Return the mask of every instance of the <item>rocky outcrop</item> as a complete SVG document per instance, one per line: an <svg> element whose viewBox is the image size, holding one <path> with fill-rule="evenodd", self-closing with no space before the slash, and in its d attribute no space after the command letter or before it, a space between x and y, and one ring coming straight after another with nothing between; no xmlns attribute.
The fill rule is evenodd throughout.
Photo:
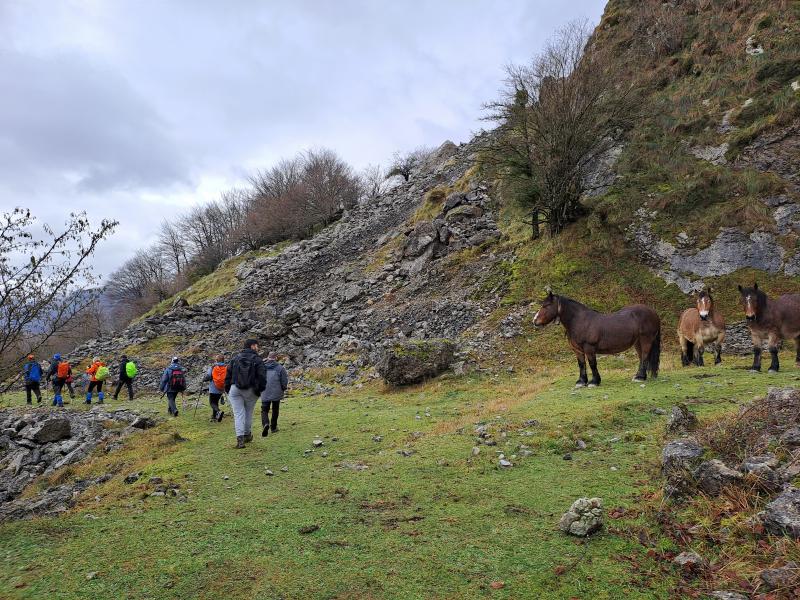
<svg viewBox="0 0 800 600"><path fill-rule="evenodd" d="M44 514L71 499L70 486L60 486L32 499L15 500L38 476L48 474L62 467L80 462L102 444L108 449L113 449L121 437L138 430L149 428L156 424L153 419L125 410L106 412L98 407L89 411L66 411L55 413L42 409L22 413L15 410L0 411L0 521L21 515ZM108 422L120 423L120 428L106 428ZM79 482L72 487L89 486L91 482Z"/></svg>
<svg viewBox="0 0 800 600"><path fill-rule="evenodd" d="M454 358L455 345L451 340L435 339L433 340L412 340L395 343L383 350L376 364L377 371L384 380L391 385L399 386L417 383L437 375L448 369Z"/></svg>
<svg viewBox="0 0 800 600"><path fill-rule="evenodd" d="M579 498L573 503L571 507L561 518L559 524L559 529L568 534L580 537L586 537L601 529L603 525L603 519L602 498Z"/></svg>
<svg viewBox="0 0 800 600"><path fill-rule="evenodd" d="M662 453L661 468L665 480L664 493L667 498L678 498L692 493L694 486L694 471L699 465L705 452L704 448L694 438L684 438L670 442L665 445Z"/></svg>

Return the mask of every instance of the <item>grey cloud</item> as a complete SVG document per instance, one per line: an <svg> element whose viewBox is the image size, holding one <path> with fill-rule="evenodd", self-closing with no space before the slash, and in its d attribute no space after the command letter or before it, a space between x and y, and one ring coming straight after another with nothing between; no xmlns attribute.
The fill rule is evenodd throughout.
<svg viewBox="0 0 800 600"><path fill-rule="evenodd" d="M167 125L115 70L94 64L80 54L70 53L49 57L38 57L7 50L0 53L0 88L5 93L0 105L0 170L5 178L29 177L40 171L63 177L85 191L102 191L114 188L154 188L188 181L187 167L174 143L169 137Z"/></svg>

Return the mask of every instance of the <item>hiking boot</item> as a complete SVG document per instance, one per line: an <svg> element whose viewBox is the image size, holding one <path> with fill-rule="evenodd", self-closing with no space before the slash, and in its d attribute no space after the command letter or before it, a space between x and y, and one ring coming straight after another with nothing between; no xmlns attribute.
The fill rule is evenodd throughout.
<svg viewBox="0 0 800 600"><path fill-rule="evenodd" d="M267 437L269 433L269 425L265 425L263 426L261 436L263 437Z"/></svg>
<svg viewBox="0 0 800 600"><path fill-rule="evenodd" d="M247 443L251 442L253 439L252 433L247 433L249 434L245 434L244 438L244 442Z"/></svg>
<svg viewBox="0 0 800 600"><path fill-rule="evenodd" d="M217 422L221 422L225 414L224 411L220 411L218 414L217 418Z"/></svg>
<svg viewBox="0 0 800 600"><path fill-rule="evenodd" d="M237 436L237 440L236 449L240 449L245 448L245 436Z"/></svg>

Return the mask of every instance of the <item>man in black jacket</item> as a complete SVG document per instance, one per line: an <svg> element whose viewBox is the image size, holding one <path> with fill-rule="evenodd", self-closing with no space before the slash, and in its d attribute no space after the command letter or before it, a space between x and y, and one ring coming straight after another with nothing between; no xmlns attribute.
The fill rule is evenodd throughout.
<svg viewBox="0 0 800 600"><path fill-rule="evenodd" d="M116 390L113 396L114 400L117 400L123 385L126 386L129 398L129 400L133 401L133 390L132 385L133 381L131 377L128 375L127 370L128 357L124 354L120 358L120 363L118 373L118 381Z"/></svg>
<svg viewBox="0 0 800 600"><path fill-rule="evenodd" d="M249 339L245 341L243 350L233 358L227 370L225 381L225 388L234 417L234 424L237 441L236 448L244 448L246 443L252 441L252 423L253 411L261 393L266 388L266 367L258 352L259 348L257 340Z"/></svg>

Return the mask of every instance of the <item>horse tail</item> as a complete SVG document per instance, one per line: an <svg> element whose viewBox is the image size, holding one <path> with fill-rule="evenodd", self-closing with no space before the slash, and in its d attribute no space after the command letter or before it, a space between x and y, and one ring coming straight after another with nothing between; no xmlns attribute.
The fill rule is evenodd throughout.
<svg viewBox="0 0 800 600"><path fill-rule="evenodd" d="M647 360L647 367L652 377L657 379L659 368L661 349L661 333L659 329L651 347Z"/></svg>

